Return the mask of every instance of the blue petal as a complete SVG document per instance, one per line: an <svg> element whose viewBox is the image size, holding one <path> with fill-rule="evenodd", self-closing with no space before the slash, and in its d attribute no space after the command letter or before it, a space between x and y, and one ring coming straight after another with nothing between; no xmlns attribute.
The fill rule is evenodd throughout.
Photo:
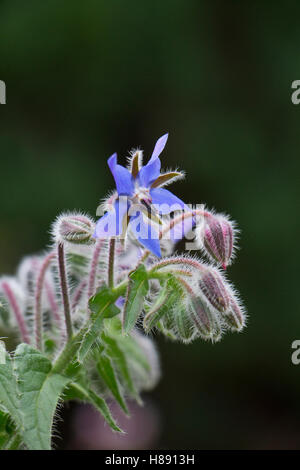
<svg viewBox="0 0 300 470"><path fill-rule="evenodd" d="M122 198L117 200L114 204L113 210L108 212L101 218L97 221L94 235L94 238L107 238L120 235L122 233L123 221L124 218L127 214L128 207L128 203L127 198Z"/></svg>
<svg viewBox="0 0 300 470"><path fill-rule="evenodd" d="M152 204L157 205L157 208L160 214L168 214L176 210L181 210L187 208L186 204L180 199L168 190L161 188L154 188L150 190L150 195L152 199Z"/></svg>
<svg viewBox="0 0 300 470"><path fill-rule="evenodd" d="M137 177L139 181L140 186L145 187L150 187L151 185L158 177L160 175L161 163L159 158L156 158L152 163L148 162L147 165L143 166L139 172Z"/></svg>
<svg viewBox="0 0 300 470"><path fill-rule="evenodd" d="M117 164L117 155L115 152L107 161L112 174L115 180L117 190L119 195L124 195L131 196L134 190L134 186L131 173L130 174L129 170L122 166Z"/></svg>
<svg viewBox="0 0 300 470"><path fill-rule="evenodd" d="M131 217L129 225L130 229L134 236L143 246L154 254L158 257L161 257L161 251L160 247L159 234L152 224L148 223L141 212L138 212L135 216Z"/></svg>
<svg viewBox="0 0 300 470"><path fill-rule="evenodd" d="M159 138L157 141L154 149L150 160L149 163L153 161L157 158L159 157L165 146L168 139L168 133L166 133L166 134Z"/></svg>
<svg viewBox="0 0 300 470"><path fill-rule="evenodd" d="M143 167L141 169L138 175L139 182L141 186L145 187L149 187L155 179L159 176L161 167L161 163L159 157L165 146L168 138L168 134L166 134L161 137L157 141L151 157L148 163Z"/></svg>
<svg viewBox="0 0 300 470"><path fill-rule="evenodd" d="M125 298L122 296L121 296L116 300L115 304L117 307L121 309L123 306L125 302Z"/></svg>

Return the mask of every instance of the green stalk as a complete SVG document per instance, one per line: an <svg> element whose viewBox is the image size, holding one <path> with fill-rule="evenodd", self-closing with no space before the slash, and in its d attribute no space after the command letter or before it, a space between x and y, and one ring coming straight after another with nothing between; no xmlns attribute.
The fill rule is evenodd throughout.
<svg viewBox="0 0 300 470"><path fill-rule="evenodd" d="M114 270L115 250L115 242L116 242L115 238L111 238L109 242L109 246L108 265L108 286L111 288L113 288L114 284Z"/></svg>

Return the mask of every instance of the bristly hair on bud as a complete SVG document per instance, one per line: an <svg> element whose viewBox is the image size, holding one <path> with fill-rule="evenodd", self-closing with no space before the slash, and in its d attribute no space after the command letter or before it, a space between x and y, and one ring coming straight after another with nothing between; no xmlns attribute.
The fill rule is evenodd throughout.
<svg viewBox="0 0 300 470"><path fill-rule="evenodd" d="M65 243L90 245L96 242L92 236L94 232L95 227L95 223L92 218L80 212L66 212L68 213L63 213L57 217L52 227L52 235L53 239L57 244L61 244Z"/></svg>
<svg viewBox="0 0 300 470"><path fill-rule="evenodd" d="M225 282L222 278L218 270L212 267L207 267L206 271L199 278L199 286L201 291L206 298L209 303L218 311L222 313L229 309L230 302L229 293Z"/></svg>
<svg viewBox="0 0 300 470"><path fill-rule="evenodd" d="M225 269L229 265L230 265L234 257L234 253L236 248L236 242L238 230L237 231L235 222L230 220L228 216L221 214L215 214L212 212L206 212L204 223L196 229L197 238L201 248L211 261L215 262L220 265Z"/></svg>
<svg viewBox="0 0 300 470"><path fill-rule="evenodd" d="M222 317L225 325L229 329L234 332L241 332L245 328L247 321L247 314L241 300L240 300L238 292L234 289L232 285L227 284L227 288L230 296L230 304L228 310L224 313Z"/></svg>

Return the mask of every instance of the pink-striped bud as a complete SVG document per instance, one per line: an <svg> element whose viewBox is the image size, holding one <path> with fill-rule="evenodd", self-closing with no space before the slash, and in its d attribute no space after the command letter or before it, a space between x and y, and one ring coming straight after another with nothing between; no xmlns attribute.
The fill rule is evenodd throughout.
<svg viewBox="0 0 300 470"><path fill-rule="evenodd" d="M208 214L205 219L204 227L201 230L201 240L203 248L212 259L223 266L224 270L230 262L232 257L234 242L234 228L232 223L228 219L221 215Z"/></svg>
<svg viewBox="0 0 300 470"><path fill-rule="evenodd" d="M229 328L233 331L240 331L244 328L245 324L245 319L246 321L244 310L238 303L234 298L231 298L229 310L223 315L223 319Z"/></svg>
<svg viewBox="0 0 300 470"><path fill-rule="evenodd" d="M54 238L57 243L61 243L66 242L74 244L91 244L96 242L92 236L94 232L95 226L94 222L88 217L81 214L73 213L68 214L63 214L58 217L53 226L53 234Z"/></svg>
<svg viewBox="0 0 300 470"><path fill-rule="evenodd" d="M221 338L221 334L222 334L218 318L215 312L214 313L200 296L191 296L190 312L191 318L195 324L198 335L205 339L210 339L213 341L217 341Z"/></svg>
<svg viewBox="0 0 300 470"><path fill-rule="evenodd" d="M222 278L220 274L216 269L212 268L208 268L204 274L201 277L199 281L199 287L209 303L218 311L222 313L226 311L229 307L230 303L230 295Z"/></svg>

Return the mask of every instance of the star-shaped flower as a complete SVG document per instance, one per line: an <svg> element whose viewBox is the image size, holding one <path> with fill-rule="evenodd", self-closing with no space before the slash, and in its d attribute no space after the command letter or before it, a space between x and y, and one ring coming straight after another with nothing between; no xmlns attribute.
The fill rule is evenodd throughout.
<svg viewBox="0 0 300 470"><path fill-rule="evenodd" d="M176 210L184 210L187 206L179 198L169 191L162 187L185 176L182 172L175 171L161 174L161 163L159 156L165 147L169 134L165 134L157 141L150 159L146 165L142 167L142 151L138 150L132 153L127 169L117 163L117 156L115 152L108 160L108 165L115 180L117 192L111 199L110 208L97 222L94 237L101 238L124 235L128 228L133 233L140 244L157 256L161 257L158 229L161 222L160 217Z"/></svg>

